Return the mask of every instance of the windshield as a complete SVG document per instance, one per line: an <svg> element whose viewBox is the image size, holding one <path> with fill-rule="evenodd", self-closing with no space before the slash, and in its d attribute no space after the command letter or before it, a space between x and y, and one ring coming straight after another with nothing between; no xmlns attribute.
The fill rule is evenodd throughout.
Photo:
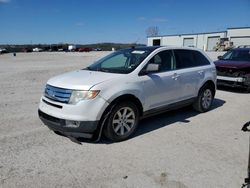
<svg viewBox="0 0 250 188"><path fill-rule="evenodd" d="M86 68L89 70L96 71L108 72L113 73L118 73L127 74L131 72L136 69L136 68L151 52L151 50L145 49L142 50L138 49L124 49L113 53L101 59L95 63Z"/></svg>
<svg viewBox="0 0 250 188"><path fill-rule="evenodd" d="M230 51L229 51L225 54L224 54L222 59L225 60L241 61L250 61L250 50L232 50Z"/></svg>

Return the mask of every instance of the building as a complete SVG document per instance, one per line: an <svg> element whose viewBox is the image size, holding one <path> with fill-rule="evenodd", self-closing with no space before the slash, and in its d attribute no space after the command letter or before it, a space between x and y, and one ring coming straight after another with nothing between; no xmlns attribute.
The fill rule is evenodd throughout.
<svg viewBox="0 0 250 188"><path fill-rule="evenodd" d="M239 27L237 28L229 28L225 31L216 32L200 33L186 34L172 35L168 35L152 37L148 37L147 40L148 46L156 46L160 45L163 46L167 45L196 47L202 49L206 51L212 51L221 38L228 38L228 40L232 42L235 47L237 47L241 45L250 45L250 27Z"/></svg>

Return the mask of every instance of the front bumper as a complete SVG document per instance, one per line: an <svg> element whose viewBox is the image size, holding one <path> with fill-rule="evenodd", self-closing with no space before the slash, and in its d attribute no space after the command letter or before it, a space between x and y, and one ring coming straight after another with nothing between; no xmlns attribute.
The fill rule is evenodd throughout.
<svg viewBox="0 0 250 188"><path fill-rule="evenodd" d="M38 112L39 117L46 126L52 130L68 137L81 138L81 137L84 138L91 139L94 133L98 126L99 121L80 121L78 127L68 127L68 126L65 119L62 119L51 116L43 112L39 109Z"/></svg>
<svg viewBox="0 0 250 188"><path fill-rule="evenodd" d="M104 100L104 99L100 97L96 97L95 99L91 100L86 100L82 101L75 105L68 104L56 102L49 99L43 96L42 95L39 106L38 114L43 123L48 126L51 130L55 131L55 132L68 137L80 138L95 139L97 133L98 135L99 123L101 120L102 115L107 107L108 107L109 103Z"/></svg>
<svg viewBox="0 0 250 188"><path fill-rule="evenodd" d="M250 87L250 81L248 77L248 79L243 77L235 77L221 76L217 76L217 85L220 85L232 87L241 87L246 88Z"/></svg>
<svg viewBox="0 0 250 188"><path fill-rule="evenodd" d="M234 82L244 82L245 79L242 77L233 77L221 76L217 76L217 80L231 81Z"/></svg>
<svg viewBox="0 0 250 188"><path fill-rule="evenodd" d="M81 101L75 105L62 103L54 101L43 96L42 96L40 101L39 108L41 111L49 115L62 119L77 121L93 121L100 120L104 111L108 107L109 103L102 98L98 96L95 99L91 100L85 100Z"/></svg>

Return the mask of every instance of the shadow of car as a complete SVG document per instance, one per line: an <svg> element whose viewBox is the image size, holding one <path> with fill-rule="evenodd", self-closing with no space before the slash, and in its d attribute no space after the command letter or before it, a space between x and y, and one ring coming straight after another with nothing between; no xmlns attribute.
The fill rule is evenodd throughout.
<svg viewBox="0 0 250 188"><path fill-rule="evenodd" d="M160 129L164 127L169 126L177 122L190 123L190 122L189 118L193 117L199 114L201 114L200 113L194 110L193 110L191 106L187 106L187 107L177 109L177 110L170 111L154 116L143 119L139 124L137 131L131 139L138 137L153 131ZM227 102L221 99L215 98L214 101L211 111L221 107ZM72 141L81 144L81 142L94 143L96 143L90 140L82 138L78 138L77 140L70 140ZM111 144L114 142L108 141L105 137L101 137L103 138L97 143L99 144Z"/></svg>

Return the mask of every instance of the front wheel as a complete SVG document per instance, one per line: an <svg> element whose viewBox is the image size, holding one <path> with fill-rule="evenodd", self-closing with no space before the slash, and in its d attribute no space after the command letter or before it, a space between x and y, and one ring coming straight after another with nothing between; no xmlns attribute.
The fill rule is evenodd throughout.
<svg viewBox="0 0 250 188"><path fill-rule="evenodd" d="M113 141L122 141L128 139L135 131L138 125L139 117L139 111L135 104L131 102L123 102L116 105L111 112L107 120L106 126L104 130L104 135L109 139Z"/></svg>
<svg viewBox="0 0 250 188"><path fill-rule="evenodd" d="M206 86L203 86L200 90L197 98L193 105L194 109L200 112L204 112L208 111L211 107L214 97L214 92L212 88L208 86L204 85Z"/></svg>

